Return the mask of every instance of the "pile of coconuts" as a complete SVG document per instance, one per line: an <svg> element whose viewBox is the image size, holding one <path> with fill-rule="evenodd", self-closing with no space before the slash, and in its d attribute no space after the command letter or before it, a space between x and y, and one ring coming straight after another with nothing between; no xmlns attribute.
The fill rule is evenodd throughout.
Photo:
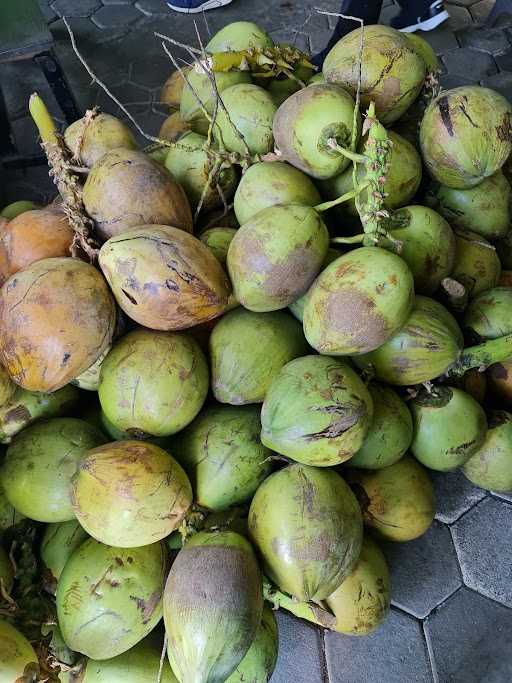
<svg viewBox="0 0 512 683"><path fill-rule="evenodd" d="M56 136L47 117L35 117L60 194L48 207L23 200L2 209L0 225L0 680L74 683L263 683L271 678L278 652L277 608L325 628L355 637L371 633L383 623L390 605L391 578L380 543L409 542L427 532L437 505L428 471L461 471L476 487L499 492L512 492L512 356L511 105L498 93L475 85L440 91L437 58L423 39L382 26L365 26L360 70L361 28L347 35L332 48L320 73L294 47L274 45L268 33L251 22L237 22L215 34L195 64L171 75L161 93L171 112L151 148L141 148L126 123L106 113L90 112Z"/></svg>

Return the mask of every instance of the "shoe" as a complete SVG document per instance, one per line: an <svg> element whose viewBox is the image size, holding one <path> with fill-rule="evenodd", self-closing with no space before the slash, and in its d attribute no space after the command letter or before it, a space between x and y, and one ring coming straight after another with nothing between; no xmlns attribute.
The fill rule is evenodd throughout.
<svg viewBox="0 0 512 683"><path fill-rule="evenodd" d="M391 26L396 29L403 32L414 32L418 30L429 31L434 29L449 18L449 14L445 9L442 0L436 0L430 4L423 16L413 16L414 9L402 12L391 20Z"/></svg>
<svg viewBox="0 0 512 683"><path fill-rule="evenodd" d="M168 2L167 4L170 9L183 13L197 13L221 7L230 4L233 0L172 0L172 2Z"/></svg>

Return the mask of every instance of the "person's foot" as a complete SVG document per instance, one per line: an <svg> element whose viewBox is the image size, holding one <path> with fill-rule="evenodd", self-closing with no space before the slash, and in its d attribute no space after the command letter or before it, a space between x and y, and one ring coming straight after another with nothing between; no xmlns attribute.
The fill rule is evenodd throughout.
<svg viewBox="0 0 512 683"><path fill-rule="evenodd" d="M403 10L395 17L391 21L391 26L396 29L403 32L414 32L418 30L429 31L434 29L449 18L449 14L445 9L442 0L436 0L430 4L427 2L424 3L424 10L418 17L418 7L421 3L415 2L409 3L414 6L407 10Z"/></svg>
<svg viewBox="0 0 512 683"><path fill-rule="evenodd" d="M213 9L232 3L232 0L172 0L167 3L170 8L178 12L187 13L196 13Z"/></svg>

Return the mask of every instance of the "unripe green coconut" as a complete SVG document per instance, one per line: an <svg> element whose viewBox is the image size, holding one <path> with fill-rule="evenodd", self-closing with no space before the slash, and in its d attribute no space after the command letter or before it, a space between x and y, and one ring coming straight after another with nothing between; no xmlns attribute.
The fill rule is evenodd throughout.
<svg viewBox="0 0 512 683"><path fill-rule="evenodd" d="M262 429L261 434L262 442L269 448L291 459L305 464L323 467L337 465L352 457L361 447L370 427L373 416L373 404L370 394L357 374L347 365L338 360L324 356L310 355L293 360L284 366L272 382L266 395L261 414Z"/></svg>
<svg viewBox="0 0 512 683"><path fill-rule="evenodd" d="M303 295L288 307L293 316L302 323L304 315L304 310L311 288L311 286ZM342 255L342 251L330 247L327 252L323 262L321 272L335 260Z"/></svg>
<svg viewBox="0 0 512 683"><path fill-rule="evenodd" d="M430 391L421 391L410 403L414 424L414 435L411 447L412 453L422 464L431 469L444 472L453 470L465 463L483 444L487 430L487 422L485 412L478 402L467 393L459 389L445 386L438 386Z"/></svg>
<svg viewBox="0 0 512 683"><path fill-rule="evenodd" d="M111 150L120 148L136 150L138 146L131 130L124 122L109 114L99 113L93 117L85 116L68 126L64 132L64 141L71 154L83 164L90 168L106 153Z"/></svg>
<svg viewBox="0 0 512 683"><path fill-rule="evenodd" d="M330 141L335 141L340 147L350 148L355 104L351 95L344 89L332 84L316 84L300 90L288 98L278 109L274 119L273 129L276 143L285 160L314 178L329 178L342 172L350 162L346 157L332 148ZM360 130L360 116L356 120L358 140Z"/></svg>
<svg viewBox="0 0 512 683"><path fill-rule="evenodd" d="M503 268L510 270L512 269L512 230L509 230L505 237L497 242L496 246Z"/></svg>
<svg viewBox="0 0 512 683"><path fill-rule="evenodd" d="M82 527L95 539L105 544L128 548L144 546L163 539L178 527L192 504L192 488L185 472L172 456L156 445L140 441L121 441L104 445L88 451L79 463L72 485L73 509Z"/></svg>
<svg viewBox="0 0 512 683"><path fill-rule="evenodd" d="M274 137L272 125L277 108L270 94L259 86L249 83L241 83L225 89L222 93L222 99L225 108L219 108L214 129L214 135L220 145L231 152L236 152L243 155L265 154L273 150L274 142Z"/></svg>
<svg viewBox="0 0 512 683"><path fill-rule="evenodd" d="M109 346L100 356L92 366L74 379L73 379L71 383L86 391L97 391L99 387L101 367L105 358L112 347Z"/></svg>
<svg viewBox="0 0 512 683"><path fill-rule="evenodd" d="M464 337L458 322L449 310L445 306L435 299L429 297L417 295L415 298L414 308L427 314L437 318L451 331L452 335L458 344L462 346L464 342Z"/></svg>
<svg viewBox="0 0 512 683"><path fill-rule="evenodd" d="M129 333L116 343L104 362L98 391L102 409L109 420L119 429L137 435L167 436L183 429L198 413L206 397L208 389L208 367L202 352L193 338L187 335L138 329Z"/></svg>
<svg viewBox="0 0 512 683"><path fill-rule="evenodd" d="M40 556L48 572L47 582L56 588L57 582L61 575L65 565L75 550L88 538L88 534L82 527L76 519L70 521L59 523L47 524L41 543Z"/></svg>
<svg viewBox="0 0 512 683"><path fill-rule="evenodd" d="M169 661L179 680L206 683L220 683L226 681L247 654L254 639L261 621L263 605L261 578L256 558L248 541L237 533L227 532L200 532L190 539L178 555L171 568L165 588L164 601L164 622L169 641L168 648Z"/></svg>
<svg viewBox="0 0 512 683"><path fill-rule="evenodd" d="M238 405L263 402L271 382L285 364L293 359L308 353L308 345L304 337L301 325L291 316L284 312L254 313L240 307L226 314L213 329L209 342L212 390L218 402Z"/></svg>
<svg viewBox="0 0 512 683"><path fill-rule="evenodd" d="M488 429L486 438L482 445L465 464L462 471L467 478L475 485L485 489L500 492L512 492L512 414L505 411L499 410L490 413L488 421Z"/></svg>
<svg viewBox="0 0 512 683"><path fill-rule="evenodd" d="M238 220L241 226L250 220L260 211L270 206L279 205L298 204L314 207L321 202L320 194L310 178L298 169L284 162L262 162L254 164L247 169L243 175L236 191L234 201L234 209Z"/></svg>
<svg viewBox="0 0 512 683"><path fill-rule="evenodd" d="M427 75L436 73L441 70L440 62L433 48L426 40L416 33L408 33L404 32L402 35L410 41L414 50L423 60L426 66L427 71Z"/></svg>
<svg viewBox="0 0 512 683"><path fill-rule="evenodd" d="M8 529L24 519L24 516L15 510L8 500L3 486L0 479L0 536Z"/></svg>
<svg viewBox="0 0 512 683"><path fill-rule="evenodd" d="M353 361L361 368L373 371L377 379L391 384L403 386L417 384L431 380L443 374L457 359L462 348L462 339L457 337L452 325L447 324L446 316L433 315L431 305L426 309L420 304L425 297L416 297L415 307L402 328L377 349L361 356L354 356ZM445 314L451 317L446 309Z"/></svg>
<svg viewBox="0 0 512 683"><path fill-rule="evenodd" d="M282 206L271 206L261 211L238 230L229 247L227 263L235 298L247 309L257 312L273 311L287 307L305 293L320 270L329 246L329 236L328 231L319 213L312 207L294 204Z"/></svg>
<svg viewBox="0 0 512 683"><path fill-rule="evenodd" d="M469 298L473 298L485 291L497 285L501 270L501 265L495 248L483 237L471 232L456 230L455 235L455 257L451 277L462 284L465 288Z"/></svg>
<svg viewBox="0 0 512 683"><path fill-rule="evenodd" d="M434 518L436 510L435 498L432 483L426 471L414 458L407 456L390 466L375 471L363 470L348 470L347 477L361 505L365 525L373 530L383 539L391 541L410 541L424 534L430 526Z"/></svg>
<svg viewBox="0 0 512 683"><path fill-rule="evenodd" d="M466 310L463 321L464 328L474 341L495 339L512 333L512 288L506 287L495 287L483 292L471 302Z"/></svg>
<svg viewBox="0 0 512 683"><path fill-rule="evenodd" d="M293 94L303 88L305 83L308 82L311 76L315 72L309 67L303 66L299 66L294 69L293 77L285 77L284 73L278 77L270 79L267 88L276 106L279 107L284 102Z"/></svg>
<svg viewBox="0 0 512 683"><path fill-rule="evenodd" d="M39 672L38 658L32 646L25 636L5 620L0 620L0 681L7 683L13 683L37 680L36 676Z"/></svg>
<svg viewBox="0 0 512 683"><path fill-rule="evenodd" d="M15 509L27 517L42 522L61 522L71 520L75 518L71 498L71 481L80 460L88 450L105 442L105 436L87 422L74 418L55 418L29 427L16 437L8 448L5 458L0 468L0 476L8 499Z"/></svg>
<svg viewBox="0 0 512 683"><path fill-rule="evenodd" d="M218 31L205 46L205 50L210 53L233 51L241 51L253 48L264 48L271 47L275 44L266 31L253 22L245 21L236 21L228 24Z"/></svg>
<svg viewBox="0 0 512 683"><path fill-rule="evenodd" d="M359 558L353 570L333 593L324 601L336 617L335 630L346 635L366 635L378 628L385 618L389 610L391 595L391 582L389 570L384 554L375 542L369 537L365 535Z"/></svg>
<svg viewBox="0 0 512 683"><path fill-rule="evenodd" d="M9 594L12 588L14 579L14 571L12 563L7 553L1 545L0 548L0 586L3 590L3 593Z"/></svg>
<svg viewBox="0 0 512 683"><path fill-rule="evenodd" d="M119 429L109 420L98 405L98 413L95 422L100 429L113 441L124 441L133 439L134 435ZM168 450L172 438L168 436L159 437L137 434L136 433L136 438L156 445L166 450Z"/></svg>
<svg viewBox="0 0 512 683"><path fill-rule="evenodd" d="M185 84L185 80L184 76L187 76L190 70L189 66L184 66L179 70L173 71L163 84L160 96L160 103L168 105L170 111L174 111L179 110L182 95Z"/></svg>
<svg viewBox="0 0 512 683"><path fill-rule="evenodd" d="M364 26L364 39L361 66L361 103L365 110L374 101L377 116L384 125L388 125L400 118L420 93L426 74L425 62L405 36L393 28L380 25ZM327 81L337 83L347 88L355 96L358 86L361 37L362 29L358 28L343 37L331 50L326 57L323 66L323 74Z"/></svg>
<svg viewBox="0 0 512 683"><path fill-rule="evenodd" d="M338 474L332 470L294 464L278 471L266 479L254 496L249 513L249 532L262 557L266 574L282 590L301 601L323 600L333 593L354 568L360 553L362 541L362 526L361 513L355 497L348 486Z"/></svg>
<svg viewBox="0 0 512 683"><path fill-rule="evenodd" d="M237 180L237 176L233 166L223 170L212 180L208 180L213 166L213 163L206 150L207 144L207 138L196 133L190 132L181 137L178 143L168 150L165 160L165 166L175 179L185 191L192 207L195 210L202 199L202 207L206 212L223 205L223 200L229 202L235 190ZM217 188L217 184L221 188L222 196ZM208 189L204 192L208 184Z"/></svg>
<svg viewBox="0 0 512 683"><path fill-rule="evenodd" d="M0 217L6 218L7 220L11 220L15 218L22 213L33 210L40 209L40 205L28 200L21 200L12 203L4 207L0 213Z"/></svg>
<svg viewBox="0 0 512 683"><path fill-rule="evenodd" d="M361 448L357 452L350 460L349 465L355 467L366 469L379 469L394 464L405 454L411 443L413 435L413 424L411 414L405 402L390 388L376 383L371 383L368 388L374 407L373 419Z"/></svg>
<svg viewBox="0 0 512 683"><path fill-rule="evenodd" d="M197 504L211 510L220 511L245 502L251 498L261 483L271 471L271 453L260 441L261 422L259 406L211 406L200 413L196 419L174 439L172 452L190 477Z"/></svg>
<svg viewBox="0 0 512 683"><path fill-rule="evenodd" d="M486 178L496 173L504 164L512 149L511 113L512 109L508 101L500 94L490 89L476 86L464 86L443 92L428 106L422 121L420 131L420 142L424 161L431 176L440 183L451 188L464 189L476 186Z"/></svg>
<svg viewBox="0 0 512 683"><path fill-rule="evenodd" d="M377 247L362 247L343 255L326 268L316 280L310 291L304 311L304 332L309 343L320 353L332 355L342 355L361 354L378 348L404 325L411 311L413 303L413 276L405 261L396 255Z"/></svg>
<svg viewBox="0 0 512 683"><path fill-rule="evenodd" d="M167 566L167 551L163 543L156 543L139 548L121 548L104 545L93 539L88 539L74 552L66 564L59 580L56 597L58 622L66 644L73 650L96 660L109 659L125 652L142 640L157 624L162 616L162 598Z"/></svg>
<svg viewBox="0 0 512 683"><path fill-rule="evenodd" d="M456 189L441 185L434 185L427 196L428 203L448 220L452 226L471 231L478 234L491 241L504 237L510 228L511 216L512 190L509 182L500 170L493 175L486 178L477 186L466 189Z"/></svg>
<svg viewBox="0 0 512 683"><path fill-rule="evenodd" d="M265 605L263 609L262 618L254 639L246 655L225 683L266 683L270 680L277 661L278 651L278 629L274 612L270 606Z"/></svg>
<svg viewBox="0 0 512 683"><path fill-rule="evenodd" d="M6 370L0 365L0 408L2 407L11 399L15 392L17 387L11 379Z"/></svg>
<svg viewBox="0 0 512 683"><path fill-rule="evenodd" d="M181 117L180 112L175 111L162 123L158 135L159 138L171 142L176 142L188 133L192 131L190 124L184 121ZM149 154L152 158L162 164L164 164L170 147L165 146L158 148Z"/></svg>
<svg viewBox="0 0 512 683"><path fill-rule="evenodd" d="M224 267L226 263L229 246L236 233L236 229L227 227L214 227L203 232L199 237L200 241L207 246L221 264Z"/></svg>

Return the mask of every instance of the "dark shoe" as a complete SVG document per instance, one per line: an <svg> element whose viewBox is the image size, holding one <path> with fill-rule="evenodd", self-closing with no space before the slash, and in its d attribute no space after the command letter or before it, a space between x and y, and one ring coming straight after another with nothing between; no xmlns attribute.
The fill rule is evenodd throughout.
<svg viewBox="0 0 512 683"><path fill-rule="evenodd" d="M391 21L391 26L396 29L403 32L414 32L418 30L429 31L434 29L449 18L449 14L445 9L442 0L436 0L426 7L426 11L420 16L415 15L414 8L407 10L402 10L398 16L394 17Z"/></svg>
<svg viewBox="0 0 512 683"><path fill-rule="evenodd" d="M178 12L187 13L197 13L217 8L231 3L233 0L172 0L167 3L170 8Z"/></svg>

